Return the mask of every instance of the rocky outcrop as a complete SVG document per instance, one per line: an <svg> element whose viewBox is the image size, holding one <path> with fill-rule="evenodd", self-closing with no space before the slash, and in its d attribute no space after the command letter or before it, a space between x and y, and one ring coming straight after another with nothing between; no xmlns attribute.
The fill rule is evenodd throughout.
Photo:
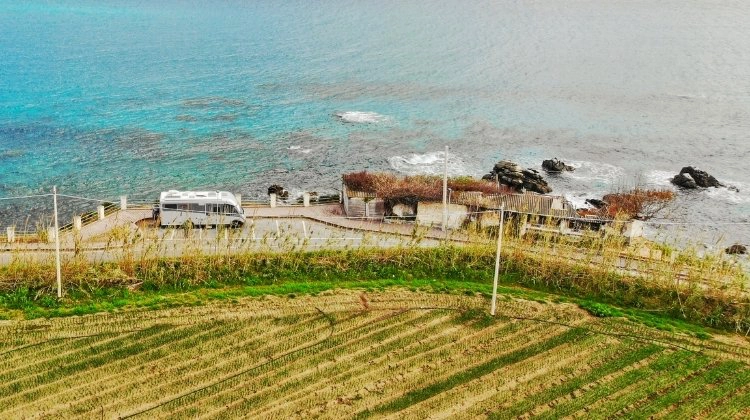
<svg viewBox="0 0 750 420"><path fill-rule="evenodd" d="M689 189L716 187L725 187L716 178L706 172L690 166L682 168L682 169L678 175L677 175L670 181L675 185L682 188Z"/></svg>
<svg viewBox="0 0 750 420"><path fill-rule="evenodd" d="M542 168L546 171L552 173L557 173L567 171L574 171L575 168L569 165L567 165L563 162L556 158L544 160L542 164Z"/></svg>
<svg viewBox="0 0 750 420"><path fill-rule="evenodd" d="M268 194L275 194L279 198L284 199L289 197L289 192L282 186L276 184L272 184L268 189Z"/></svg>
<svg viewBox="0 0 750 420"><path fill-rule="evenodd" d="M735 244L725 249L725 253L728 254L747 254L747 247L743 245L739 244Z"/></svg>
<svg viewBox="0 0 750 420"><path fill-rule="evenodd" d="M508 161L501 161L494 165L492 172L484 176L483 179L488 180L497 180L500 184L508 186L520 192L529 191L545 194L551 192L552 189L538 172L532 169L524 169L518 164Z"/></svg>
<svg viewBox="0 0 750 420"><path fill-rule="evenodd" d="M605 201L598 199L586 199L585 202L593 207L597 209L599 209L603 208L607 206L607 204Z"/></svg>
<svg viewBox="0 0 750 420"><path fill-rule="evenodd" d="M694 189L698 188L698 186L694 179L690 176L685 174L679 174L672 177L671 183L681 188L688 189Z"/></svg>

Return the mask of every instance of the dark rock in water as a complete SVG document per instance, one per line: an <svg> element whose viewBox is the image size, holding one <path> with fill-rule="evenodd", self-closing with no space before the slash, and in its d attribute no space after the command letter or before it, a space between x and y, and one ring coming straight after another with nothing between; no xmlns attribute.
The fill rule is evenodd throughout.
<svg viewBox="0 0 750 420"><path fill-rule="evenodd" d="M671 180L672 184L682 188L689 189L694 189L698 187L698 186L694 179L688 174L678 174Z"/></svg>
<svg viewBox="0 0 750 420"><path fill-rule="evenodd" d="M566 171L574 171L574 167L567 165L563 162L556 158L552 159L543 161L542 166L543 169L548 172L554 173Z"/></svg>
<svg viewBox="0 0 750 420"><path fill-rule="evenodd" d="M585 202L598 209L602 208L607 206L607 203L605 201L597 199L586 199Z"/></svg>
<svg viewBox="0 0 750 420"><path fill-rule="evenodd" d="M277 194L275 195L279 198L285 199L283 198L288 198L289 194L289 192L282 186L275 184L274 184L268 188L268 194Z"/></svg>
<svg viewBox="0 0 750 420"><path fill-rule="evenodd" d="M535 169L524 169L518 164L508 161L501 161L494 165L492 172L484 176L483 179L488 180L497 180L500 184L508 186L520 191L526 190L544 194L551 192L552 190L540 174Z"/></svg>
<svg viewBox="0 0 750 420"><path fill-rule="evenodd" d="M725 253L730 254L747 254L747 247L743 245L737 244L735 244L725 249Z"/></svg>
<svg viewBox="0 0 750 420"><path fill-rule="evenodd" d="M716 178L704 171L695 168L691 166L683 167L679 174L674 177L671 182L681 188L694 189L698 187L704 188L713 187L725 187Z"/></svg>

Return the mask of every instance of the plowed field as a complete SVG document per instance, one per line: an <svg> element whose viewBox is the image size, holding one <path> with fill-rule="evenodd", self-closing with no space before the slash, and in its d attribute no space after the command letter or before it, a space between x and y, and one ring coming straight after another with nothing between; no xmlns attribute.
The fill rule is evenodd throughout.
<svg viewBox="0 0 750 420"><path fill-rule="evenodd" d="M246 299L178 309L127 312L33 321L3 321L0 325L0 417L214 418L389 417L397 418L448 417L538 418L587 417L747 418L750 414L750 349L744 337L720 336L702 340L686 335L663 332L615 318L594 318L573 305L533 302L507 298L500 302L496 318L487 317L488 302L484 297L432 294L402 291L376 292L327 292L315 297Z"/></svg>

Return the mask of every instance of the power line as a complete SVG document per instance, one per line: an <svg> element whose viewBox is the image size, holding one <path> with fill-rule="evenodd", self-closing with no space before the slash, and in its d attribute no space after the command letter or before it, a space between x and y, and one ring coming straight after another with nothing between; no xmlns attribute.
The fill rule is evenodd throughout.
<svg viewBox="0 0 750 420"><path fill-rule="evenodd" d="M728 225L750 225L750 222L669 222L647 221L643 221L644 224L665 225L678 225L701 226L705 226Z"/></svg>
<svg viewBox="0 0 750 420"><path fill-rule="evenodd" d="M104 200L89 198L77 196L68 195L62 194L58 194L59 197L64 197L68 198L84 200L89 201L104 202L108 202L108 200Z"/></svg>
<svg viewBox="0 0 750 420"><path fill-rule="evenodd" d="M39 195L29 195L25 196L7 197L0 198L0 200L13 200L31 198L48 197L53 195L51 194L41 194Z"/></svg>

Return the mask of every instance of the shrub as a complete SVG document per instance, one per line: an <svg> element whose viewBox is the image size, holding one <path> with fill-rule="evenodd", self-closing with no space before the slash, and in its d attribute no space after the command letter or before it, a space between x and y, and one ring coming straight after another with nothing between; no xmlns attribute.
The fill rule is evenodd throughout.
<svg viewBox="0 0 750 420"><path fill-rule="evenodd" d="M414 204L419 200L434 201L441 200L443 192L442 177L433 175L419 175L400 178L392 174L382 173L370 173L363 171L343 175L343 183L351 190L374 194L392 204L402 203L407 204ZM513 192L507 187L498 185L492 181L478 180L467 176L448 178L448 188L455 192L464 192L473 191L487 194L508 193Z"/></svg>
<svg viewBox="0 0 750 420"><path fill-rule="evenodd" d="M673 191L661 189L645 189L637 187L625 192L618 192L605 195L602 200L607 204L600 209L586 210L584 214L593 214L610 218L621 217L629 219L637 218L635 219L647 220L655 216L658 212L662 210L673 200L675 195Z"/></svg>

